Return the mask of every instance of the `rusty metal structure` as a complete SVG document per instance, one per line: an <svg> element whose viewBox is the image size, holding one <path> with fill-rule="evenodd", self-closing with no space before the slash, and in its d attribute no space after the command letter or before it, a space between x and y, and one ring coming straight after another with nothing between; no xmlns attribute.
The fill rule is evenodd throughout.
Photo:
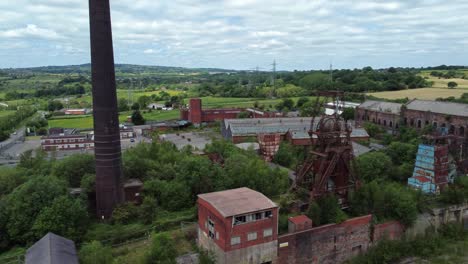
<svg viewBox="0 0 468 264"><path fill-rule="evenodd" d="M118 117L114 62L110 10L109 0L89 0L91 55L92 83L95 148L96 178L96 213L98 218L105 219L110 217L115 206L123 201L121 154L121 149Z"/></svg>
<svg viewBox="0 0 468 264"><path fill-rule="evenodd" d="M310 199L316 199L328 193L336 194L342 207L346 207L348 195L349 191L359 186L359 182L352 168L353 152L352 143L350 138L352 127L340 116L341 106L344 109L343 101L344 93L339 91L327 91L325 92L319 92L314 107L314 116L311 121L310 131L309 129L310 140L317 143L310 145L312 146L303 164L299 166L296 172L296 177L295 188L301 187L309 190ZM335 107L334 115L324 115L324 106L329 100L333 100Z"/></svg>

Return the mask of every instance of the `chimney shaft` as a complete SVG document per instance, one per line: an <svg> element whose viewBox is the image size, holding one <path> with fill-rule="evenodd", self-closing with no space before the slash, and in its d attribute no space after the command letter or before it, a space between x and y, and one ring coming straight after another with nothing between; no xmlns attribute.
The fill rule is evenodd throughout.
<svg viewBox="0 0 468 264"><path fill-rule="evenodd" d="M95 156L96 164L96 208L97 218L106 219L110 217L115 206L123 201L123 192L121 180L122 176L120 135L119 131L115 77L110 9L109 0L89 0L90 24L91 54L92 87L93 101L94 131Z"/></svg>

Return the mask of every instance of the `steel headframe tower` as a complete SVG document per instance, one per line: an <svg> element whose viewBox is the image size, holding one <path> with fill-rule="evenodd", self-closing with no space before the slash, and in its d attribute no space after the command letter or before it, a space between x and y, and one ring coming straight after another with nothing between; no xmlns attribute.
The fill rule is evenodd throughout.
<svg viewBox="0 0 468 264"><path fill-rule="evenodd" d="M93 105L94 127L95 159L96 167L96 213L99 218L106 219L110 217L115 206L123 201L123 192L121 180L122 176L121 157L121 149L117 105L114 62L111 25L110 8L109 0L89 0L90 22L91 56L92 82Z"/></svg>
<svg viewBox="0 0 468 264"><path fill-rule="evenodd" d="M347 207L347 200L349 191L354 189L360 185L352 167L353 153L352 143L350 138L351 128L338 112L343 105L342 100L345 93L338 91L328 91L326 92L319 92L317 98L309 132L312 148L303 164L299 166L296 175L296 182L294 187L301 187L309 189L310 199L316 199L328 193L335 194L339 200L342 207ZM329 99L333 99L335 106L335 110L334 114L329 116L322 114L324 105ZM321 116L317 121L315 116Z"/></svg>

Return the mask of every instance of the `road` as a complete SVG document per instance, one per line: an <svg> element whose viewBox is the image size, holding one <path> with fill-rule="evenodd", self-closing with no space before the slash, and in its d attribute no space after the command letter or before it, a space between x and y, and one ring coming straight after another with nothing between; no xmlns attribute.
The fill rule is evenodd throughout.
<svg viewBox="0 0 468 264"><path fill-rule="evenodd" d="M16 136L17 136L15 141L10 142L11 146L2 150L0 154L0 165L15 166L19 161L19 156L23 153L29 150L34 150L40 148L40 139L29 140L23 141L18 139L19 133L18 131ZM52 152L48 153L49 158L53 156L54 158L58 159L62 159L71 155L83 153L94 154L94 149L81 149L79 150L64 150ZM128 149L133 147L140 143L151 143L151 139L146 138L141 136L137 136L133 142L129 139L122 139L121 142L122 150ZM23 131L23 137L24 135L24 129Z"/></svg>

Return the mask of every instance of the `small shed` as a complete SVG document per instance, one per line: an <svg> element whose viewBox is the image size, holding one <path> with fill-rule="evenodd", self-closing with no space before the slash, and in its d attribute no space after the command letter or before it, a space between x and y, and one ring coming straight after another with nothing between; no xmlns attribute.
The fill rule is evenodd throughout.
<svg viewBox="0 0 468 264"><path fill-rule="evenodd" d="M305 230L312 228L312 220L308 217L305 215L297 215L299 216L290 217L288 220L288 232L291 233L297 232Z"/></svg>

